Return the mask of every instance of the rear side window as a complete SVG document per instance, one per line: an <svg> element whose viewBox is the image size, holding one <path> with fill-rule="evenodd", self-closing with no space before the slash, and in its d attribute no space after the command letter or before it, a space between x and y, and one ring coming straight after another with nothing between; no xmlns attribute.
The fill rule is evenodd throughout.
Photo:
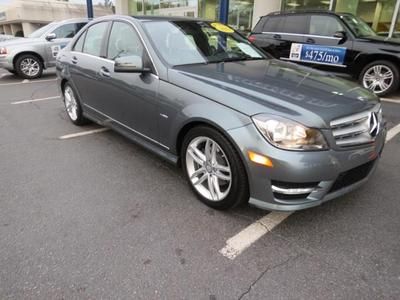
<svg viewBox="0 0 400 300"><path fill-rule="evenodd" d="M107 58L114 60L119 57L136 55L134 56L143 56L143 46L138 35L135 30L132 26L126 23L120 22L114 22L111 31L108 45Z"/></svg>
<svg viewBox="0 0 400 300"><path fill-rule="evenodd" d="M103 38L108 25L108 23L106 22L102 22L92 25L87 31L86 36L83 48L83 52L92 55L96 56L100 56L101 52Z"/></svg>
<svg viewBox="0 0 400 300"><path fill-rule="evenodd" d="M306 29L307 17L306 15L291 15L293 16L288 16L284 17L284 21L282 29L280 32L287 33L295 33L302 34L306 33ZM279 25L282 26L282 24Z"/></svg>
<svg viewBox="0 0 400 300"><path fill-rule="evenodd" d="M271 17L267 18L264 24L262 32L285 32L281 30L283 30L285 19L284 17L277 16L275 17Z"/></svg>
<svg viewBox="0 0 400 300"><path fill-rule="evenodd" d="M332 37L336 31L344 31L344 28L337 18L335 18L330 16L318 15L312 15L310 21L309 34Z"/></svg>

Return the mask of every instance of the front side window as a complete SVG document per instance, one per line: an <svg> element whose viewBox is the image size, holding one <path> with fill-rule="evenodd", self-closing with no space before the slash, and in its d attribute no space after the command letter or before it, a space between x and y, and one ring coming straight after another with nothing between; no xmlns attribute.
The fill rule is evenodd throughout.
<svg viewBox="0 0 400 300"><path fill-rule="evenodd" d="M101 52L102 42L105 32L107 28L108 24L107 22L103 22L92 25L87 31L85 41L83 48L83 52L92 55L96 56L100 56Z"/></svg>
<svg viewBox="0 0 400 300"><path fill-rule="evenodd" d="M145 22L144 26L149 35L154 47L159 53L169 64L174 65L217 63L227 61L234 61L264 59L267 58L263 53L248 42L244 37L237 33L229 27L219 23L211 23L203 21L160 21L156 22Z"/></svg>
<svg viewBox="0 0 400 300"><path fill-rule="evenodd" d="M126 23L120 22L114 22L111 31L108 45L107 58L114 60L117 58L127 56L143 56L143 46L138 35L132 26Z"/></svg>
<svg viewBox="0 0 400 300"><path fill-rule="evenodd" d="M337 31L344 31L343 27L337 19L333 17L324 15L312 15L311 18L310 23L309 34L332 37Z"/></svg>
<svg viewBox="0 0 400 300"><path fill-rule="evenodd" d="M66 24L59 27L54 30L53 33L55 33L58 39L59 38L73 38L76 33L76 24L70 23L72 24Z"/></svg>

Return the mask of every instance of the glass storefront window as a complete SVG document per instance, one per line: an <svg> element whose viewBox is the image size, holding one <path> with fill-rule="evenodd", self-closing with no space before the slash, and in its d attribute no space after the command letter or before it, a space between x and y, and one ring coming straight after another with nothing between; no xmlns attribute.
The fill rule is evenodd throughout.
<svg viewBox="0 0 400 300"><path fill-rule="evenodd" d="M244 33L248 33L251 31L254 5L254 0L230 0L229 7L228 24L234 28Z"/></svg>
<svg viewBox="0 0 400 300"><path fill-rule="evenodd" d="M321 9L321 10L325 9L329 9L330 4L330 0L283 0L282 3L282 10L295 10L316 9Z"/></svg>
<svg viewBox="0 0 400 300"><path fill-rule="evenodd" d="M157 15L186 16L195 17L197 10L197 0L128 0L128 9L130 15Z"/></svg>
<svg viewBox="0 0 400 300"><path fill-rule="evenodd" d="M376 1L343 0L337 0L335 10L337 12L344 12L351 13L359 17L367 23L378 35L383 36L387 36L389 32L396 0Z"/></svg>

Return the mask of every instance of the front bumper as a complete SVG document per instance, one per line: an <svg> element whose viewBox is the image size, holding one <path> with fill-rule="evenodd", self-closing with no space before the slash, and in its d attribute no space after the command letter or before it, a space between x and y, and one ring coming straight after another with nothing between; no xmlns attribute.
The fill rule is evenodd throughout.
<svg viewBox="0 0 400 300"><path fill-rule="evenodd" d="M8 55L0 55L0 68L6 69L11 71L15 69L14 68L12 61L12 58Z"/></svg>
<svg viewBox="0 0 400 300"><path fill-rule="evenodd" d="M253 124L229 131L230 135L239 147L246 166L250 189L250 204L266 210L295 211L312 207L345 194L359 187L367 181L375 169L384 146L386 135L386 128L381 130L374 143L344 150L333 149L325 151L311 151L305 152L281 150L271 145L262 137ZM270 168L256 164L250 161L247 154L249 150L269 157L272 161L274 166Z"/></svg>

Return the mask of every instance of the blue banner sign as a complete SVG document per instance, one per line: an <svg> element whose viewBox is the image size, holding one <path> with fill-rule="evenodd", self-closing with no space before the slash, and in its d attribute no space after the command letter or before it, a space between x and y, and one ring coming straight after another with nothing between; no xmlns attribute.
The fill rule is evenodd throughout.
<svg viewBox="0 0 400 300"><path fill-rule="evenodd" d="M296 61L309 62L321 64L336 65L343 65L344 63L346 52L346 48L340 47L336 47L304 44L292 43L289 60Z"/></svg>

